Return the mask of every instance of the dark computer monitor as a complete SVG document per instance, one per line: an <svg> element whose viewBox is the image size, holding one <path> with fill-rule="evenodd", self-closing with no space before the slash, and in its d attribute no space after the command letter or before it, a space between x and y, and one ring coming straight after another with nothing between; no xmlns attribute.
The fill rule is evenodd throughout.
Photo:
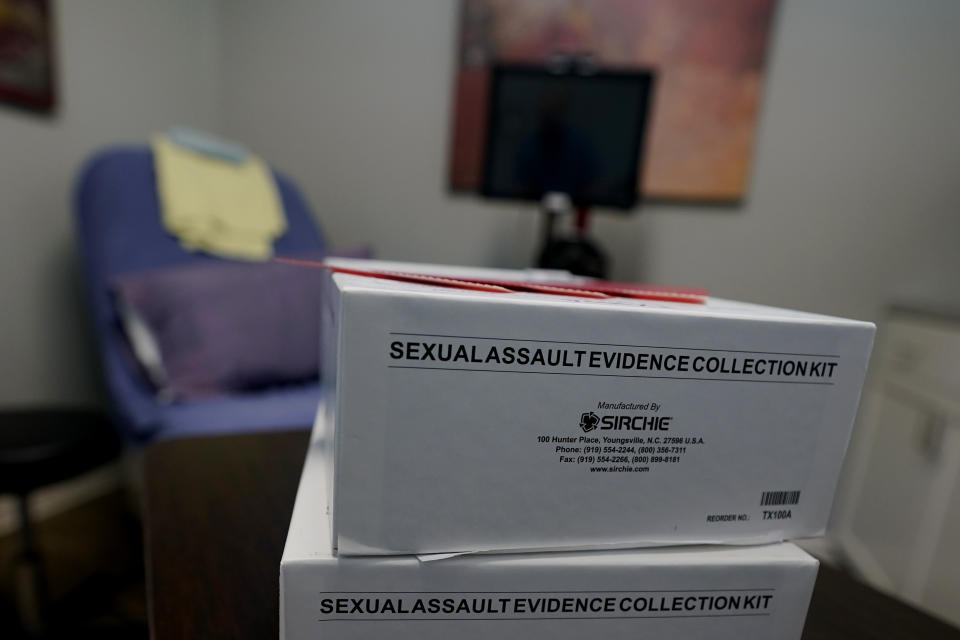
<svg viewBox="0 0 960 640"><path fill-rule="evenodd" d="M601 206L628 209L637 202L641 154L652 93L653 74L640 70L608 70L589 73L555 73L545 67L498 65L493 68L482 193L487 197L540 200L546 192L566 193L577 207Z"/></svg>

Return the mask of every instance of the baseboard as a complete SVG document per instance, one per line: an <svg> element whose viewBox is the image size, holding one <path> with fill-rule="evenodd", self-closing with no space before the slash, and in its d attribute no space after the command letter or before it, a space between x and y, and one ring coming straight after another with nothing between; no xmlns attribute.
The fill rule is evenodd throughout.
<svg viewBox="0 0 960 640"><path fill-rule="evenodd" d="M33 521L39 521L63 512L117 489L123 485L123 475L120 462L114 462L69 480L42 488L32 493L30 497L31 516ZM19 519L16 498L11 496L1 496L0 501L0 536L7 535L16 532L19 527Z"/></svg>
<svg viewBox="0 0 960 640"><path fill-rule="evenodd" d="M808 553L812 555L825 564L835 568L840 568L842 565L842 558L836 543L827 536L816 538L809 538L794 540L794 542Z"/></svg>

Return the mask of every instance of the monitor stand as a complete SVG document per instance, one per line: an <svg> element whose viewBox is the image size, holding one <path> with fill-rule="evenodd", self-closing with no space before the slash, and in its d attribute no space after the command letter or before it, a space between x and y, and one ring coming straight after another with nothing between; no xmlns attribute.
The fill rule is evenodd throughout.
<svg viewBox="0 0 960 640"><path fill-rule="evenodd" d="M538 268L567 270L576 275L603 279L607 277L608 260L604 251L586 236L589 219L589 207L576 208L575 231L572 236L558 237L555 232L556 221L569 207L569 198L562 198L544 198L542 210L544 217L544 240L537 262ZM565 201L566 206L556 206Z"/></svg>

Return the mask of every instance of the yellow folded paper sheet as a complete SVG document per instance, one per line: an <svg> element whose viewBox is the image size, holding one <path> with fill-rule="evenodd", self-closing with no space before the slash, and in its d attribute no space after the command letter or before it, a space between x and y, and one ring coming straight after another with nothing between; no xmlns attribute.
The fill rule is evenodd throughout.
<svg viewBox="0 0 960 640"><path fill-rule="evenodd" d="M178 238L186 249L203 251L220 256L252 260L266 260L273 255L273 241L285 232L287 225L281 202L270 170L259 157L249 154L242 163L235 163L202 154L175 144L165 135L157 135L152 139L158 194L161 206L163 223L167 230Z"/></svg>

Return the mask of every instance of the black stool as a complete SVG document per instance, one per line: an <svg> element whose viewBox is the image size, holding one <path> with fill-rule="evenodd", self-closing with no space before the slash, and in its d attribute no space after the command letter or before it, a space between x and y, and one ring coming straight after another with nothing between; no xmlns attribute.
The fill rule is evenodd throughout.
<svg viewBox="0 0 960 640"><path fill-rule="evenodd" d="M120 443L104 412L88 409L63 409L19 408L0 410L0 494L12 494L17 497L20 519L21 552L18 558L17 584L18 606L24 629L32 633L40 633L44 626L43 614L47 603L46 585L40 556L32 536L28 497L31 492L41 487L74 477L104 464L115 458L120 450Z"/></svg>

